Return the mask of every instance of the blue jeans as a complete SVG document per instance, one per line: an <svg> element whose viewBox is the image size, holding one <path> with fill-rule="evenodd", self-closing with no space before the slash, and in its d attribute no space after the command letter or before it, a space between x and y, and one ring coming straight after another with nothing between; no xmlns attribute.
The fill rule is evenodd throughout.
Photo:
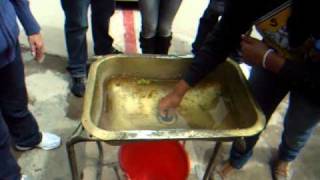
<svg viewBox="0 0 320 180"><path fill-rule="evenodd" d="M284 119L284 129L281 142L279 146L278 155L278 159L286 161L293 161L297 156L306 143L320 119L320 107L307 100L303 94L295 90L291 90L290 93L289 106ZM276 75L259 67L254 67L251 72L249 83L252 92L258 103L261 107L266 116L268 121L277 106L289 91L290 90L286 87L278 80ZM259 134L251 137L245 138L246 148L244 149L239 148L236 143L233 143L230 154L230 158L229 161L233 167L239 169L249 160L253 153L253 149L259 138Z"/></svg>
<svg viewBox="0 0 320 180"><path fill-rule="evenodd" d="M32 147L40 143L41 139L41 134L39 131L38 125L34 117L28 109L28 101L25 83L24 68L21 57L19 44L17 44L16 51L16 60L0 69L0 142L0 179L11 180L17 180L20 176L20 169L10 151L10 135L13 143L21 146Z"/></svg>
<svg viewBox="0 0 320 180"><path fill-rule="evenodd" d="M114 14L115 4L114 0L61 0L62 7L64 11L65 15L65 33L68 56L68 65L67 69L73 77L82 77L86 76L86 65L88 57L87 48L86 34L88 27L88 22L87 18L89 5L91 5L91 11L92 33L94 44L94 51L96 55L104 55L109 54L112 46L113 41L112 37L108 34L109 30L109 25L110 17Z"/></svg>

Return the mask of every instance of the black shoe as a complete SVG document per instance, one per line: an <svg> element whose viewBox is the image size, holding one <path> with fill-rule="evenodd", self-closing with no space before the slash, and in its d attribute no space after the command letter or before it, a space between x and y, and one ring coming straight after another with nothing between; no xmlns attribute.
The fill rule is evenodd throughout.
<svg viewBox="0 0 320 180"><path fill-rule="evenodd" d="M166 37L157 36L156 43L155 55L156 54L160 54L167 55L170 47L171 46L172 34L170 36Z"/></svg>
<svg viewBox="0 0 320 180"><path fill-rule="evenodd" d="M143 54L155 54L156 42L156 37L148 38L144 38L140 32L139 42L140 40L140 47Z"/></svg>
<svg viewBox="0 0 320 180"><path fill-rule="evenodd" d="M85 93L85 77L73 77L72 79L72 83L71 92L77 97L83 97Z"/></svg>
<svg viewBox="0 0 320 180"><path fill-rule="evenodd" d="M107 54L122 54L122 52L113 47L111 47L109 53Z"/></svg>

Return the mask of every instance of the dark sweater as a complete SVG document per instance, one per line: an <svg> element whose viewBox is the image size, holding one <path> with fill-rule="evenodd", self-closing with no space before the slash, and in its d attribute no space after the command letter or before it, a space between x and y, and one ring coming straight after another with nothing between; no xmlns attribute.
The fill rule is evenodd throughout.
<svg viewBox="0 0 320 180"><path fill-rule="evenodd" d="M225 6L225 11L221 20L212 32L209 33L208 37L200 49L187 73L185 74L183 79L191 86L195 85L211 71L215 69L218 65L226 59L230 52L239 46L241 34L243 34L252 26L255 21L265 14L281 5L286 0L261 0L257 1L245 0L227 0ZM287 60L278 74L280 80L291 89L298 90L315 102L320 104L320 63L311 60L298 62L289 60ZM319 33L318 23L317 23L319 16L315 16L319 11L315 2L296 0L292 3L294 3L291 17L289 19L287 24L289 32L289 45L295 48L301 45L308 38ZM310 18L313 19L313 23L310 23ZM304 3L304 7L300 5ZM303 23L303 27L299 25ZM298 7L296 6L300 3Z"/></svg>

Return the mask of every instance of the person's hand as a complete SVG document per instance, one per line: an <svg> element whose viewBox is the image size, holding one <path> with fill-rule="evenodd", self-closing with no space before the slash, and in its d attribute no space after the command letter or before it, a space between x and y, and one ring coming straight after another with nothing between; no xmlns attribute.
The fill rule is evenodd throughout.
<svg viewBox="0 0 320 180"><path fill-rule="evenodd" d="M31 51L32 54L37 62L42 62L44 59L44 45L42 37L40 33L35 34L31 35L28 38L29 43Z"/></svg>
<svg viewBox="0 0 320 180"><path fill-rule="evenodd" d="M263 57L266 52L269 48L262 42L256 39L246 35L242 35L241 37L242 39L241 44L241 48L243 59L247 64L255 66L256 65L261 66L262 64Z"/></svg>
<svg viewBox="0 0 320 180"><path fill-rule="evenodd" d="M241 47L243 59L245 63L246 63L253 66L262 66L263 57L268 50L268 46L263 43L263 42L251 37L244 35L242 35ZM268 54L265 64L265 68L275 73L278 73L284 64L286 59L279 54L275 52L272 52Z"/></svg>
<svg viewBox="0 0 320 180"><path fill-rule="evenodd" d="M160 100L159 107L159 112L161 116L166 116L174 111L180 104L185 94L188 90L190 88L188 84L183 80L180 80L177 84L174 90Z"/></svg>
<svg viewBox="0 0 320 180"><path fill-rule="evenodd" d="M180 104L183 98L184 97L179 95L173 91L161 99L159 105L159 111L161 116L165 116L172 113Z"/></svg>

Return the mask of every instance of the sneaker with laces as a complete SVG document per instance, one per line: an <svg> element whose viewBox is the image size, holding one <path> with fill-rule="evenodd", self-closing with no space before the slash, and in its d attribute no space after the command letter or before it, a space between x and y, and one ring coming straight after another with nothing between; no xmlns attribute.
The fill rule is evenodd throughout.
<svg viewBox="0 0 320 180"><path fill-rule="evenodd" d="M27 147L16 145L15 148L20 151L25 151L30 150L34 148L39 148L45 150L50 150L58 148L61 144L61 138L58 136L54 134L46 132L42 132L42 139L40 143L34 147Z"/></svg>

